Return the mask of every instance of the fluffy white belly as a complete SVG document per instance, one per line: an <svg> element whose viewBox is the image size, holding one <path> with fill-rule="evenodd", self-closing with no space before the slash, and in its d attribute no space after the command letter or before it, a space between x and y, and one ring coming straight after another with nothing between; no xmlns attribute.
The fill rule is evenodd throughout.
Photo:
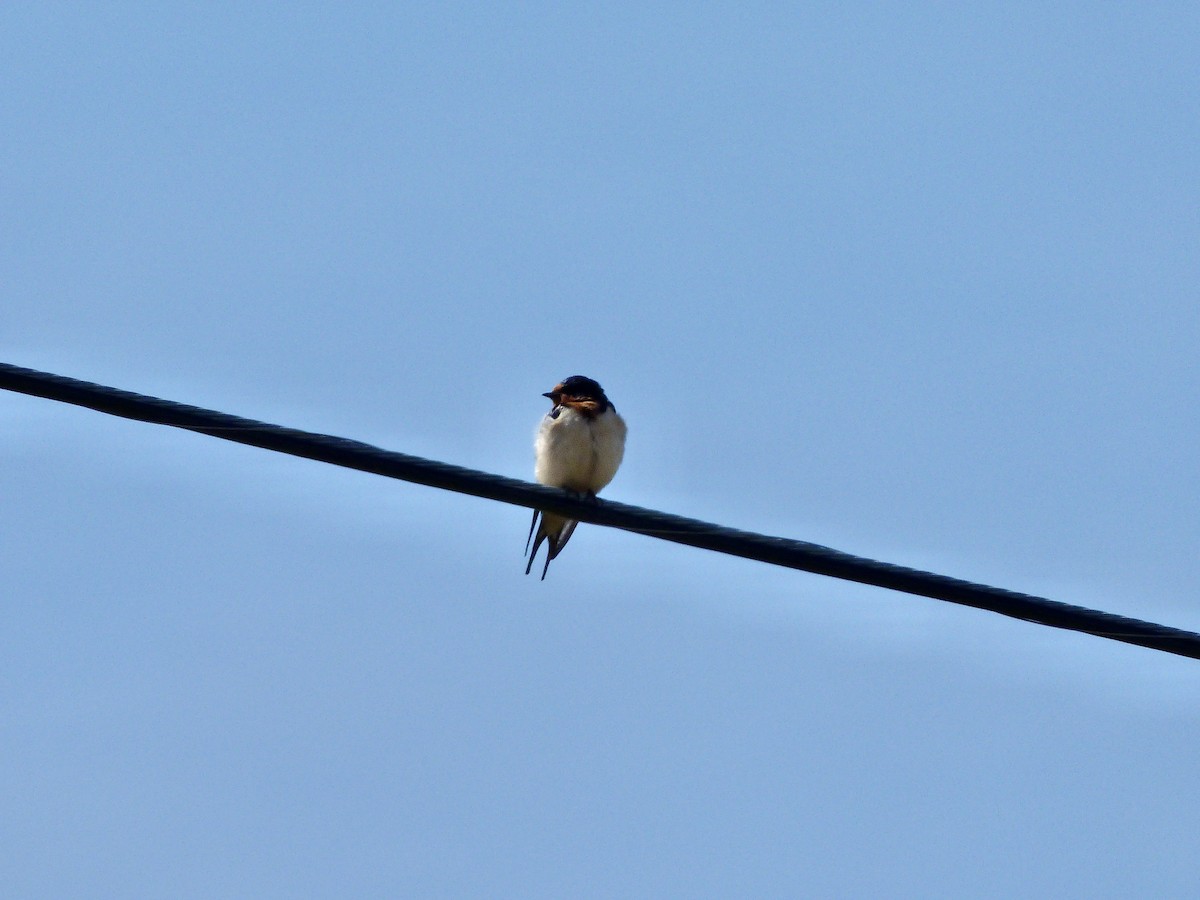
<svg viewBox="0 0 1200 900"><path fill-rule="evenodd" d="M598 492L612 480L623 458L626 427L620 416L611 408L590 420L575 410L563 407L556 418L544 417L537 436L535 476L540 483L581 492Z"/></svg>

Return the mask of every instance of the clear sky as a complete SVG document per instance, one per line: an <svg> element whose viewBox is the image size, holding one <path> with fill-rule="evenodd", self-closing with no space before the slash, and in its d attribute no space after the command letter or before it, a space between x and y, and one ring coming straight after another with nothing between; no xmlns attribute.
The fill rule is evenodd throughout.
<svg viewBox="0 0 1200 900"><path fill-rule="evenodd" d="M627 458L607 497L1138 617L1200 630L1200 367L1200 8L1195 4L740 4L4 4L0 16L0 360L528 479L543 392L571 373L598 378L630 424ZM523 575L526 510L373 477L12 394L0 394L0 880L9 896L244 897L1196 896L1200 824L1200 664L1165 654L584 525L542 583Z"/></svg>

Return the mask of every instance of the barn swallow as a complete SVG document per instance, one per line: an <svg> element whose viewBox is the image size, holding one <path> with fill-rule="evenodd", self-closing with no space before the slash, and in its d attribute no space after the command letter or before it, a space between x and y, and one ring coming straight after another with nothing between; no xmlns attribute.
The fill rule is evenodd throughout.
<svg viewBox="0 0 1200 900"><path fill-rule="evenodd" d="M593 497L612 480L622 460L627 430L625 423L596 381L582 376L570 376L543 395L552 401L552 408L541 421L535 441L535 477L539 483ZM535 556L544 540L549 544L542 576L544 580L549 564L564 548L578 523L574 520L535 509L526 548L529 553L526 575L530 573ZM533 540L535 527L538 536Z"/></svg>

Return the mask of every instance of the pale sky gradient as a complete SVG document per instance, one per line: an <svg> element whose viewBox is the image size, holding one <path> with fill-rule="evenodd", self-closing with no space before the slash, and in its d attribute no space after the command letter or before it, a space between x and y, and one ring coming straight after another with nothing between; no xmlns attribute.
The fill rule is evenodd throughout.
<svg viewBox="0 0 1200 900"><path fill-rule="evenodd" d="M626 461L606 496L1177 626L1200 630L1200 366L1200 8L1193 4L326 4L4 4L0 18L0 360L529 479L533 432L553 383L572 373L598 378L630 424ZM522 574L528 512L0 392L0 882L11 897L1194 897L1200 885L1200 664L1164 654L583 525L543 583Z"/></svg>

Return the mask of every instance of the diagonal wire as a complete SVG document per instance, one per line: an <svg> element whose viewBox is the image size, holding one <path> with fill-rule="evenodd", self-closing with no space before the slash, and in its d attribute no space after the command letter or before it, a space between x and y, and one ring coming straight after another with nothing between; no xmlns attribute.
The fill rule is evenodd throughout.
<svg viewBox="0 0 1200 900"><path fill-rule="evenodd" d="M0 388L72 404L131 419L189 430L231 441L420 484L550 512L713 551L987 610L1038 624L1090 634L1200 660L1200 634L1166 626L856 556L811 543L754 533L621 503L580 498L557 489L383 449L345 438L297 430L7 364L0 363Z"/></svg>

